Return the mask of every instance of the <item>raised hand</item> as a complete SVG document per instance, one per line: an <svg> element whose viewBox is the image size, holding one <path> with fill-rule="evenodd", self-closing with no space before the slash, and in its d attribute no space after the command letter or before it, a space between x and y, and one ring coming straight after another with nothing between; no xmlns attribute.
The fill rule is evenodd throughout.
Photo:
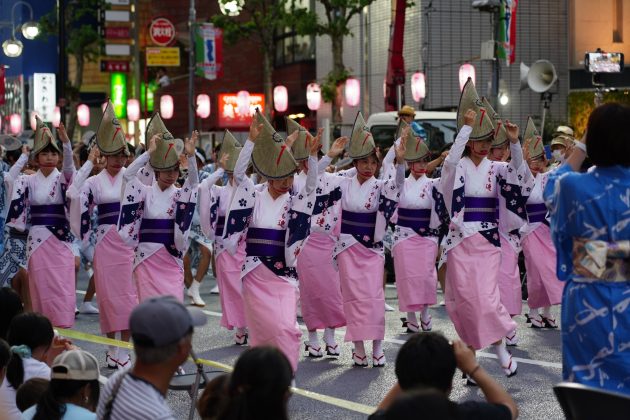
<svg viewBox="0 0 630 420"><path fill-rule="evenodd" d="M404 157L406 150L406 141L400 141L398 145L396 146L395 147L396 161L399 165L404 163Z"/></svg>
<svg viewBox="0 0 630 420"><path fill-rule="evenodd" d="M349 139L345 136L336 139L330 148L327 154L330 158L334 158L341 155L344 151L347 143Z"/></svg>
<svg viewBox="0 0 630 420"><path fill-rule="evenodd" d="M261 124L257 123L256 119L253 119L251 124L250 126L249 133L248 137L250 141L255 142L261 132L263 127L263 126L262 122Z"/></svg>
<svg viewBox="0 0 630 420"><path fill-rule="evenodd" d="M508 139L513 143L518 143L519 128L517 125L512 123L508 120L506 120L505 123L505 128L507 133Z"/></svg>
<svg viewBox="0 0 630 420"><path fill-rule="evenodd" d="M314 137L311 136L312 139L310 143L310 155L316 157L320 148L321 148L321 137L323 132L323 128L319 128L316 136Z"/></svg>
<svg viewBox="0 0 630 420"><path fill-rule="evenodd" d="M30 153L30 149L29 149L28 145L24 144L21 149L21 153L27 155Z"/></svg>
<svg viewBox="0 0 630 420"><path fill-rule="evenodd" d="M59 136L59 137L64 144L69 143L70 141L66 131L65 126L63 123L60 123L58 129L57 128Z"/></svg>
<svg viewBox="0 0 630 420"><path fill-rule="evenodd" d="M225 170L226 165L229 158L229 154L228 153L224 153L221 157L221 158L218 164L221 169Z"/></svg>
<svg viewBox="0 0 630 420"><path fill-rule="evenodd" d="M196 149L195 149L198 137L198 131L194 130L191 136L191 138L186 138L185 141L185 145L184 149L186 154L189 156L194 156L196 151Z"/></svg>
<svg viewBox="0 0 630 420"><path fill-rule="evenodd" d="M92 148L88 157L88 160L92 162L92 164L96 165L101 155L100 151L98 147L94 146Z"/></svg>
<svg viewBox="0 0 630 420"><path fill-rule="evenodd" d="M155 134L149 141L149 145L147 151L151 156L156 150L157 148L157 141L159 138L159 134Z"/></svg>
<svg viewBox="0 0 630 420"><path fill-rule="evenodd" d="M468 126L472 126L475 120L476 116L477 115L475 111L471 109L469 109L465 112L464 117L464 124Z"/></svg>
<svg viewBox="0 0 630 420"><path fill-rule="evenodd" d="M285 142L290 149L299 136L299 130L295 130L292 134L287 137ZM307 137L311 134L309 133L308 132ZM251 134L251 129L250 132Z"/></svg>

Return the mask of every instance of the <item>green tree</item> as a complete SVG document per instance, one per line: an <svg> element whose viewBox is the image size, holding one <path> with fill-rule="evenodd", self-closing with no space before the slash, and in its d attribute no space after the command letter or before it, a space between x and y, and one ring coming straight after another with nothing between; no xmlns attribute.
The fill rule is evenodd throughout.
<svg viewBox="0 0 630 420"><path fill-rule="evenodd" d="M272 82L273 60L276 49L275 35L284 32L286 28L297 25L298 18L307 16L304 10L295 6L295 0L243 0L240 14L236 16L229 16L221 14L212 17L211 22L216 26L224 30L224 38L228 44L233 44L242 38L253 39L260 45L263 56L263 85L266 107L265 113L269 117L273 108ZM234 3L234 0L218 0L223 4Z"/></svg>
<svg viewBox="0 0 630 420"><path fill-rule="evenodd" d="M66 31L66 55L75 57L76 69L73 80L66 80L66 98L70 111L69 118L67 122L67 131L70 138L73 136L77 121L77 108L79 104L79 95L83 81L83 70L86 62L96 62L101 55L102 41L98 31L97 23L99 10L106 7L105 0L60 0L65 2L64 24ZM55 8L40 19L41 37L58 36L59 32L58 3Z"/></svg>
<svg viewBox="0 0 630 420"><path fill-rule="evenodd" d="M325 102L330 102L332 106L332 118L335 125L340 125L342 120L340 111L341 101L341 89L344 83L351 75L350 70L345 66L343 58L343 43L344 37L353 35L349 27L349 23L354 16L359 14L363 8L372 4L375 0L317 0L324 8L323 17L319 16L313 11L309 12L307 17L302 19L297 26L298 31L303 34L314 33L321 36L325 35L330 36L333 62L332 70L328 74L321 86L322 96ZM406 7L413 6L414 2L410 0L406 2Z"/></svg>

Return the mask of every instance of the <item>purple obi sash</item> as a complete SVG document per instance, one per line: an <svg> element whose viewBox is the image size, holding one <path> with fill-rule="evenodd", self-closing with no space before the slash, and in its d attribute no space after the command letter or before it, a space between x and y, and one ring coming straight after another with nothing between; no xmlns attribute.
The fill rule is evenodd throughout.
<svg viewBox="0 0 630 420"><path fill-rule="evenodd" d="M407 227L417 231L418 230L423 228L425 229L429 228L431 213L431 209L410 209L398 207L398 218L397 225L403 227Z"/></svg>
<svg viewBox="0 0 630 420"><path fill-rule="evenodd" d="M377 212L367 213L358 213L342 210L341 233L362 236L368 235L370 238L374 238L376 220L377 216Z"/></svg>
<svg viewBox="0 0 630 420"><path fill-rule="evenodd" d="M218 216L218 217L215 230L215 235L219 237L220 237L224 234L223 233L225 222L225 216Z"/></svg>
<svg viewBox="0 0 630 420"><path fill-rule="evenodd" d="M67 221L65 212L65 208L63 204L56 204L54 205L30 205L30 211L31 223L34 227L38 225L45 226L66 226L68 222Z"/></svg>
<svg viewBox="0 0 630 420"><path fill-rule="evenodd" d="M100 204L97 206L98 214L98 225L117 225L121 206L119 202L113 202L111 203Z"/></svg>
<svg viewBox="0 0 630 420"><path fill-rule="evenodd" d="M543 203L538 203L534 204L527 204L526 209L529 223L540 223L545 222L546 219L547 209L546 205Z"/></svg>
<svg viewBox="0 0 630 420"><path fill-rule="evenodd" d="M250 227L247 232L246 245L246 255L248 256L271 257L284 258L285 244L286 230L255 228Z"/></svg>
<svg viewBox="0 0 630 420"><path fill-rule="evenodd" d="M494 197L471 197L465 196L464 201L465 205L464 222L484 222L497 223L496 211L497 209L497 199Z"/></svg>
<svg viewBox="0 0 630 420"><path fill-rule="evenodd" d="M174 245L174 233L175 221L172 219L142 219L140 228L139 237L140 242L160 243L166 246Z"/></svg>

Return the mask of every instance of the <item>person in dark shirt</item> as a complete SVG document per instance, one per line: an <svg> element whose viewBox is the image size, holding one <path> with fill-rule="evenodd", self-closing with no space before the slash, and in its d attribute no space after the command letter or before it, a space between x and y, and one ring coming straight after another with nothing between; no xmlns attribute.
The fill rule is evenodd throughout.
<svg viewBox="0 0 630 420"><path fill-rule="evenodd" d="M430 332L413 335L401 348L396 359L395 371L398 381L390 390L378 407L377 411L369 417L369 420L385 420L391 418L408 418L399 413L411 412L416 404L422 404L423 418L441 418L514 420L518 415L518 409L515 402L505 389L490 376L478 363L472 350L459 340L450 343L442 334ZM456 367L473 379L481 389L487 402L469 401L458 403L448 400ZM429 399L433 400L431 404L426 403ZM443 413L450 413L445 418Z"/></svg>

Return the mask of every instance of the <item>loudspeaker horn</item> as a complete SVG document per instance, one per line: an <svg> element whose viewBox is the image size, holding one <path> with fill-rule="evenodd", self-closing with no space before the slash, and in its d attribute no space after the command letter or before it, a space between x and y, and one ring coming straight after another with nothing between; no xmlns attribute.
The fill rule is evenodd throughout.
<svg viewBox="0 0 630 420"><path fill-rule="evenodd" d="M553 64L547 60L538 60L529 67L522 62L520 66L520 76L521 84L520 91L528 87L535 92L542 93L549 90L557 80L557 73Z"/></svg>

